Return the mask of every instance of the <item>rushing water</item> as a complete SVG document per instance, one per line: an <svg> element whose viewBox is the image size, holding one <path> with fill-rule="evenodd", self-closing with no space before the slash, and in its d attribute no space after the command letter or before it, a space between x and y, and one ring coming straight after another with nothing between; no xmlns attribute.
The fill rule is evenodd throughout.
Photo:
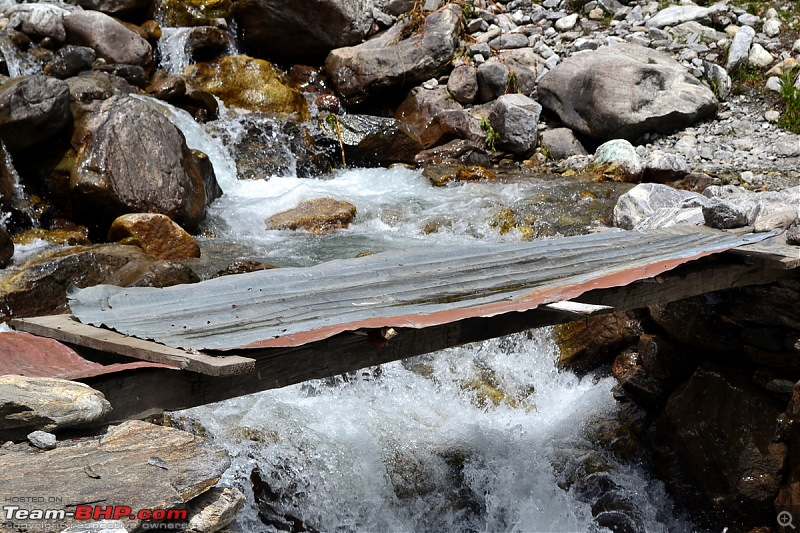
<svg viewBox="0 0 800 533"><path fill-rule="evenodd" d="M613 525L616 531L688 531L692 526L677 514L661 486L629 455L625 460L605 445L618 408L611 394L613 378L582 377L556 369L556 349L546 329L423 356L326 380L319 380L175 413L176 424L201 430L230 451L234 463L220 483L239 487L249 500L233 529L243 532L312 529L330 531L603 531ZM420 172L404 168L343 170L323 179L301 179L290 176L240 182L229 150L184 112L148 99L182 129L190 146L208 152L225 194L210 208L207 236L201 242L206 259L195 266L208 272L237 258L255 258L283 265L306 265L367 252L413 248L420 245L519 240L524 236L516 229L503 233L493 222L504 208L536 210L552 218L580 210L580 202L601 201L603 185L581 184L577 187L542 177L434 188ZM356 204L358 216L351 228L323 236L265 229L264 219L304 200L328 195ZM212 130L236 130L239 118L228 112ZM600 222L584 219L582 232Z"/></svg>

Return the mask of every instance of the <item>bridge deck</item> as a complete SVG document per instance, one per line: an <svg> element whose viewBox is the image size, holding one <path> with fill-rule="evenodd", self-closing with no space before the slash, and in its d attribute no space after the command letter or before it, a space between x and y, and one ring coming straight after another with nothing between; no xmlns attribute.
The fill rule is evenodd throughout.
<svg viewBox="0 0 800 533"><path fill-rule="evenodd" d="M781 244L783 238L767 234L739 236L701 228L677 228L646 233L613 231L545 241L382 254L321 264L315 267L278 269L215 279L197 284L158 289L101 286L84 289L71 296L71 311L83 324L68 316L13 320L15 328L97 349L175 365L191 371L145 369L84 379L107 395L118 419L201 404L326 376L528 329L573 320L588 315L647 306L721 289L771 282L793 276L800 259L800 249ZM138 352L114 348L136 343ZM91 325L112 327L117 333Z"/></svg>

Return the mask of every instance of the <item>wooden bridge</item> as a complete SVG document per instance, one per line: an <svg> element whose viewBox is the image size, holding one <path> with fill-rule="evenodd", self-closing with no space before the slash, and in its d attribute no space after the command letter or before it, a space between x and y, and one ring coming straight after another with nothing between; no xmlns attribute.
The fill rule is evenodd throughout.
<svg viewBox="0 0 800 533"><path fill-rule="evenodd" d="M711 291L767 283L794 276L800 261L800 248L786 245L781 234L734 235L704 228L677 228L647 232L605 231L589 235L526 243L480 245L383 253L359 258L333 261L313 267L268 270L160 289L96 286L69 295L72 314L12 320L14 329L56 339L79 348L84 357L105 366L69 376L102 391L113 406L115 420L141 417L167 410L181 409L376 365L433 351L590 316L669 302ZM135 360L169 365L130 368L107 365ZM38 375L57 375L70 362L37 368Z"/></svg>

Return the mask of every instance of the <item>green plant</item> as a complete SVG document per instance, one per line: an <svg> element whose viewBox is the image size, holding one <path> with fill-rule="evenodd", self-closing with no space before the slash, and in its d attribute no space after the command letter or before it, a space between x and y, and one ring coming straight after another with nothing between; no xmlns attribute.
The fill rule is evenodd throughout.
<svg viewBox="0 0 800 533"><path fill-rule="evenodd" d="M407 12L398 17L398 21L404 23L400 31L399 40L400 41L404 40L423 31L425 20L425 14L423 10L423 4L422 0L415 0L412 8Z"/></svg>
<svg viewBox="0 0 800 533"><path fill-rule="evenodd" d="M780 95L784 109L778 122L778 125L787 131L797 134L800 133L800 90L794 84L796 78L798 73L797 69L791 69L783 72L781 76L781 86Z"/></svg>
<svg viewBox="0 0 800 533"><path fill-rule="evenodd" d="M505 94L514 93L519 93L519 88L518 77L516 73L512 70L511 70L508 77L506 81L505 88L504 90Z"/></svg>
<svg viewBox="0 0 800 533"><path fill-rule="evenodd" d="M481 128L486 134L484 141L485 146L493 152L496 152L496 147L497 143L500 139L500 135L495 131L488 119L482 118L480 124Z"/></svg>

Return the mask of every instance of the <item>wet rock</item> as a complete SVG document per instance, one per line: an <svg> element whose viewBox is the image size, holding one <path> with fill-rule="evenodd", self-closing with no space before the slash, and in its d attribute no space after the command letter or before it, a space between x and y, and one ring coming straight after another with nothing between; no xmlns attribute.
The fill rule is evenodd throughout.
<svg viewBox="0 0 800 533"><path fill-rule="evenodd" d="M5 228L0 227L0 268L5 268L9 263L14 253L14 244L11 237L8 233Z"/></svg>
<svg viewBox="0 0 800 533"><path fill-rule="evenodd" d="M582 373L586 373L604 364L608 363L623 349L627 346L632 345L643 332L640 320L623 312L617 312L567 323L554 326L554 335L559 351L559 366Z"/></svg>
<svg viewBox="0 0 800 533"><path fill-rule="evenodd" d="M747 215L746 211L734 203L717 198L712 198L702 209L705 222L707 226L718 229L729 229L741 227L747 225Z"/></svg>
<svg viewBox="0 0 800 533"><path fill-rule="evenodd" d="M33 454L24 452L6 453L3 457L4 463L12 470L3 479L8 490L29 490L37 494L59 493L64 498L55 508L69 510L86 501L101 501L110 506L127 506L133 509L182 509L188 502L212 488L230 465L230 460L226 451L205 439L180 430L137 421L129 421L112 428L100 437L85 440L78 445L63 445L53 450ZM157 522L146 524L134 519L123 519L128 531L149 529L158 526ZM21 503L21 507L31 509L36 503ZM68 525L85 523L66 519Z"/></svg>
<svg viewBox="0 0 800 533"><path fill-rule="evenodd" d="M742 26L734 37L728 50L728 57L725 67L728 72L732 74L738 71L748 60L751 46L755 35L755 30L748 26Z"/></svg>
<svg viewBox="0 0 800 533"><path fill-rule="evenodd" d="M141 100L125 96L115 96L104 101L76 127L73 143L77 151L77 159L72 171L70 187L76 211L101 228L120 215L131 212L151 212L165 214L190 232L195 231L205 215L206 206L214 192L219 190L209 166L189 150L181 133L163 115ZM130 158L129 153L141 153L142 157Z"/></svg>
<svg viewBox="0 0 800 533"><path fill-rule="evenodd" d="M538 122L542 107L536 102L523 94L510 94L498 97L489 117L490 122L494 130L500 137L500 145L514 153L524 157L529 156L536 147L538 140Z"/></svg>
<svg viewBox="0 0 800 533"><path fill-rule="evenodd" d="M223 529L231 524L243 507L246 499L243 493L236 488L224 487L215 487L189 502L189 514L188 525L185 530L189 533L212 533Z"/></svg>
<svg viewBox="0 0 800 533"><path fill-rule="evenodd" d="M64 23L67 33L67 43L92 48L99 58L105 59L108 63L146 66L152 63L152 49L150 44L143 38L115 19L98 11L77 11L64 16Z"/></svg>
<svg viewBox="0 0 800 533"><path fill-rule="evenodd" d="M186 94L187 87L186 80L181 76L170 76L164 77L154 78L151 83L146 87L146 92L155 98L169 102L177 101Z"/></svg>
<svg viewBox="0 0 800 533"><path fill-rule="evenodd" d="M618 44L570 56L541 78L538 90L538 100L544 107L557 114L564 124L578 132L601 140L619 138L633 139L645 133L655 131L669 131L685 127L714 113L718 103L712 91L692 77L686 69L668 55L633 44Z"/></svg>
<svg viewBox="0 0 800 533"><path fill-rule="evenodd" d="M478 92L477 69L469 65L460 65L453 70L450 74L447 85L447 90L455 101L465 105L476 103Z"/></svg>
<svg viewBox="0 0 800 533"><path fill-rule="evenodd" d="M679 209L691 206L696 208L704 205L707 201L705 197L699 193L674 189L666 185L651 183L644 183L638 185L620 197L614 209L614 225L624 229L632 229L650 217L660 209Z"/></svg>
<svg viewBox="0 0 800 533"><path fill-rule="evenodd" d="M111 406L101 393L84 384L61 379L12 375L0 376L0 430L6 438L22 439L33 430L52 431L61 429L87 426L101 422L111 411Z"/></svg>
<svg viewBox="0 0 800 533"><path fill-rule="evenodd" d="M138 246L148 255L156 259L177 260L200 257L200 248L195 239L168 217L160 214L146 213L134 213L121 216L114 220L108 232L108 240L114 242L119 241L123 244Z"/></svg>
<svg viewBox="0 0 800 533"><path fill-rule="evenodd" d="M744 517L755 517L770 511L783 479L782 472L786 460L787 446L776 441L779 410L773 400L752 385L746 376L709 366L701 366L687 382L677 389L670 397L658 423L658 433L670 446L684 470L702 490L710 503L719 510Z"/></svg>
<svg viewBox="0 0 800 533"><path fill-rule="evenodd" d="M276 230L288 229L293 230L304 229L310 232L318 234L341 228L347 228L356 214L356 207L348 202L338 201L331 198L322 198L303 202L295 208L272 216L266 221L267 229Z"/></svg>
<svg viewBox="0 0 800 533"><path fill-rule="evenodd" d="M480 121L468 112L458 103L448 98L447 88L439 87L432 90L421 87L417 87L410 92L408 96L395 112L395 118L411 126L418 135L424 147L428 148L448 142L456 138L465 138L478 141L482 139L484 134L480 126Z"/></svg>
<svg viewBox="0 0 800 533"><path fill-rule="evenodd" d="M186 264L165 260L152 260L147 258L141 260L131 261L120 268L107 278L104 283L118 286L143 287L153 287L160 288L183 284L197 283L201 278Z"/></svg>
<svg viewBox="0 0 800 533"><path fill-rule="evenodd" d="M184 52L196 62L209 61L223 54L231 48L233 41L229 33L221 29L210 26L202 26L190 30L184 46Z"/></svg>
<svg viewBox="0 0 800 533"><path fill-rule="evenodd" d="M576 155L588 155L587 151L569 128L558 128L554 129L546 130L541 134L541 146L546 152L552 160L561 160Z"/></svg>
<svg viewBox="0 0 800 533"><path fill-rule="evenodd" d="M66 45L55 52L52 60L46 65L44 70L46 74L62 79L69 78L78 74L83 71L91 69L92 65L96 58L96 55L93 49L87 47L71 45Z"/></svg>
<svg viewBox="0 0 800 533"><path fill-rule="evenodd" d="M648 156L642 177L642 181L661 183L678 180L689 174L689 168L684 158L676 154L665 153L657 150L652 150Z"/></svg>
<svg viewBox="0 0 800 533"><path fill-rule="evenodd" d="M727 315L729 301L713 294L688 298L666 304L650 306L650 314L655 323L675 342L705 351L709 354L740 354L742 350L741 329L730 320L720 318Z"/></svg>
<svg viewBox="0 0 800 533"><path fill-rule="evenodd" d="M653 406L665 395L665 391L661 383L650 375L642 365L641 357L635 349L629 349L616 356L611 368L613 375L626 395L639 404L645 406Z"/></svg>
<svg viewBox="0 0 800 533"><path fill-rule="evenodd" d="M309 115L305 99L299 92L292 87L285 73L266 61L246 56L226 56L211 62L191 65L185 70L184 75L205 90L221 99L227 106L240 108L256 112L286 114L296 113L303 119L307 119Z"/></svg>
<svg viewBox="0 0 800 533"><path fill-rule="evenodd" d="M288 63L317 62L323 59L332 49L359 44L369 33L372 23L372 2L367 0L298 0L291 2L276 0L238 0L234 5L234 13L240 41L247 50L257 55Z"/></svg>
<svg viewBox="0 0 800 533"><path fill-rule="evenodd" d="M328 121L320 123L322 129L337 145L341 139L341 146L345 150L347 164L363 166L379 166L394 163L413 163L417 154L424 148L418 135L406 124L398 120L366 115L347 114L337 117L338 129Z"/></svg>
<svg viewBox="0 0 800 533"><path fill-rule="evenodd" d="M129 17L142 16L152 12L155 5L154 0L71 0L71 2L81 6L86 10L97 11L116 17L124 18Z"/></svg>
<svg viewBox="0 0 800 533"><path fill-rule="evenodd" d="M224 276L240 274L275 268L277 266L253 260L237 260L218 272L211 276L211 279Z"/></svg>
<svg viewBox="0 0 800 533"><path fill-rule="evenodd" d="M38 430L30 433L27 436L28 441L34 446L40 449L45 450L55 449L56 445L56 436L51 433Z"/></svg>
<svg viewBox="0 0 800 533"><path fill-rule="evenodd" d="M490 158L484 146L476 142L462 139L458 139L437 147L419 152L415 158L415 161L418 165L423 167L434 164L456 163L483 166L489 166L491 162Z"/></svg>
<svg viewBox="0 0 800 533"><path fill-rule="evenodd" d="M594 158L589 168L593 172L609 177L615 181L634 183L640 180L645 167L635 149L626 139L614 139L599 146L594 154Z"/></svg>
<svg viewBox="0 0 800 533"><path fill-rule="evenodd" d="M103 64L101 65L95 65L95 70L108 73L123 79L132 85L138 87L143 87L146 82L146 74L143 68L137 65L119 64Z"/></svg>
<svg viewBox="0 0 800 533"><path fill-rule="evenodd" d="M335 49L328 55L325 64L335 90L350 104L362 103L375 95L390 89L413 86L444 73L456 50L461 32L461 9L452 3L446 7L427 16L419 32L404 39L404 25L400 22L382 35L356 46ZM404 61L397 61L398 56Z"/></svg>
<svg viewBox="0 0 800 533"><path fill-rule="evenodd" d="M65 82L46 76L36 75L11 79L0 85L0 138L12 152L30 147L53 136L64 128L72 118L69 105L69 88Z"/></svg>
<svg viewBox="0 0 800 533"><path fill-rule="evenodd" d="M137 89L121 78L107 73L96 71L87 71L66 80L69 90L71 110L77 119L93 108L92 105L95 101L104 100L116 95L123 95L137 92Z"/></svg>
<svg viewBox="0 0 800 533"><path fill-rule="evenodd" d="M158 13L163 25L174 27L186 27L215 25L219 20L231 18L233 11L233 4L230 0L158 0Z"/></svg>
<svg viewBox="0 0 800 533"><path fill-rule="evenodd" d="M63 18L69 11L55 4L35 3L33 4L21 4L15 5L5 11L5 15L10 18L8 26L37 40L48 38L58 43L63 43L66 38L66 32L63 22Z"/></svg>

